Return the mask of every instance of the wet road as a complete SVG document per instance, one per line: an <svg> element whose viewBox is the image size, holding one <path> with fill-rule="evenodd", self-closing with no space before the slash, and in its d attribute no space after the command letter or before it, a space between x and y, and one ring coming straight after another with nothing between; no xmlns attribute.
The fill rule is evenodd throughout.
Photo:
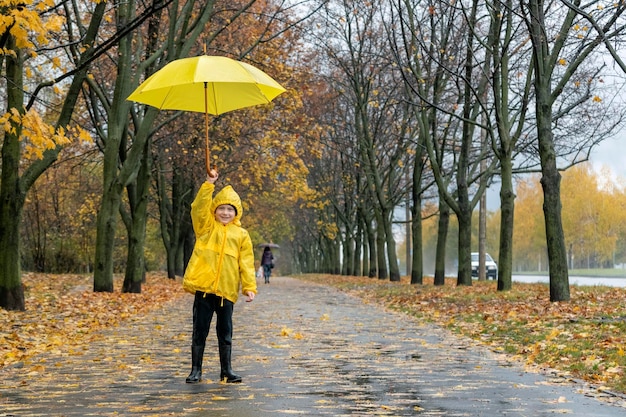
<svg viewBox="0 0 626 417"><path fill-rule="evenodd" d="M595 286L599 285L623 288L626 287L626 278L598 277L570 276L569 281L570 285L589 286ZM528 283L534 283L538 282L545 283L549 283L549 277L547 276L514 275L512 277L513 282Z"/></svg>
<svg viewBox="0 0 626 417"><path fill-rule="evenodd" d="M243 384L222 384L217 381L219 370L213 328L204 363L204 381L196 385L183 383L189 371L189 346L192 296L169 303L161 310L104 333L91 344L73 346L70 340L64 350L45 355L32 364L0 370L0 416L235 416L239 417L316 416L394 416L540 417L561 414L582 417L623 417L626 413L624 401L608 396L602 402L596 398L599 394L589 387L559 378L528 372L517 364L471 341L453 336L442 329L398 313L387 311L331 288L288 278L273 278L271 285L260 284L260 293L253 303L238 302L235 310L234 369L243 376Z"/></svg>

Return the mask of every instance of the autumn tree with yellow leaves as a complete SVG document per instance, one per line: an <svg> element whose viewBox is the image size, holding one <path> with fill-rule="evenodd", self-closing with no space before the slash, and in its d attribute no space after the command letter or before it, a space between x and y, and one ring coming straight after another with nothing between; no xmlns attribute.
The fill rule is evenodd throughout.
<svg viewBox="0 0 626 417"><path fill-rule="evenodd" d="M613 175L605 170L596 173L589 164L580 164L564 172L562 180L563 226L569 269L612 268L615 263L623 263L626 259L623 248L626 243L625 211L626 203L626 188L612 185L616 180ZM523 271L544 271L548 269L547 248L545 240L545 228L542 219L543 197L538 175L517 182L516 193L517 195L514 242L516 249L514 260L517 269Z"/></svg>
<svg viewBox="0 0 626 417"><path fill-rule="evenodd" d="M6 46L5 59L9 82L8 98L3 155L2 188L3 204L0 221L3 249L0 300L5 307L23 309L23 292L20 282L19 230L22 206L26 193L38 176L53 162L70 137L92 139L76 125L89 128L103 154L103 189L98 210L94 266L94 291L112 291L112 272L120 268L118 258L110 255L116 244L117 220L120 213L126 227L128 250L124 291L138 292L144 269L144 242L148 195L153 168L150 144L155 137L152 127L158 113L154 108L130 112L131 105L125 99L142 77L146 77L166 62L160 58L175 59L192 53L197 54L207 47L212 52L250 61L271 72L286 85L297 75L286 63L299 45L296 37L284 36L301 17L289 17L289 11L272 2L259 1L234 3L209 2L190 2L182 5L162 1L140 9L129 3L117 3L110 9L104 2L86 3L85 16L74 16L60 29L58 16L38 25L34 11L46 8L45 3L16 5L5 14L14 17L18 25L12 25L10 18L5 19ZM222 164L224 178L268 202L265 214L269 240L290 236L289 203L306 197L305 168L300 159L300 154L311 154L306 147L310 123L305 115L299 114L300 96L294 93L285 104L294 117L275 118L265 125L247 122L262 115L262 110L251 110L238 118L215 120L224 127L215 129L214 154L227 164ZM23 87L32 85L34 91L26 107L36 109L43 102L34 94L43 91L56 93L58 128L48 127L38 113L21 113L24 106ZM25 57L38 58L36 51L47 40L44 28L60 30L52 39L65 43L66 49L49 47L45 57L39 56L38 66L24 66ZM170 25L163 12L167 7L181 22L193 18L193 25ZM191 148L198 130L178 139ZM80 113L72 113L82 90L85 101ZM59 75L50 81L44 76L52 73L49 68L59 69ZM184 185L183 193L194 193L192 182ZM160 126L176 115L169 114L159 120ZM272 222L272 215L279 212L284 220ZM205 31L208 17L212 19L210 32ZM55 113L48 112L45 120L53 120ZM113 54L104 56L103 52L113 47ZM82 31L78 42L74 29ZM74 126L67 126L71 116L75 122ZM274 40L282 41L282 52ZM29 161L33 161L33 170L26 166ZM185 42L172 42L177 36ZM57 57L50 50L61 51ZM166 145L158 149L165 150L172 148ZM29 82L43 80L39 85ZM98 59L98 65L90 67Z"/></svg>
<svg viewBox="0 0 626 417"><path fill-rule="evenodd" d="M192 198L205 175L197 145L203 143L203 123L198 115L159 111L154 108L127 102L126 98L141 81L172 60L204 53L211 55L225 55L252 63L287 86L291 72L286 57L290 51L288 38L283 42L283 36L295 21L281 5L270 1L237 2L189 1L180 11L178 3L164 4L168 13L137 26L138 30L122 40L115 61L105 61L90 85L91 113L107 121L106 128L98 132L104 148L103 176L104 186L102 203L99 211L94 274L94 291L113 291L113 251L118 211L122 214L129 242L124 291L140 293L144 272L142 250L145 237L146 207L153 171L153 161L157 160L159 188L159 206L163 216L162 231L168 252L168 269L171 275L183 271L185 247L190 229L184 225L186 199L179 206L178 197ZM212 118L210 132L211 153L220 173L220 183L231 183L242 192L243 199L273 172L281 195L303 189L299 172L303 172L294 143L296 136L286 129L288 118L269 119L272 106ZM116 26L130 25L151 8L137 9L133 4L123 3L113 15ZM166 152L181 150L185 155L170 157ZM153 159L152 144L159 141ZM97 126L102 122L94 117L93 124ZM185 121L173 123L179 117L185 117ZM175 178L170 174L171 170L177 170ZM115 70L115 83L110 81Z"/></svg>
<svg viewBox="0 0 626 417"><path fill-rule="evenodd" d="M292 62L292 57L302 55L297 32L289 29L298 22L298 17L277 7L272 1L247 3L250 8L226 21L216 18L223 27L215 26L216 35L207 46L209 55L227 51L234 56L262 68L289 90L269 105L245 109L210 118L209 141L212 158L220 173L218 187L222 184L231 184L242 197L245 213L244 224L249 230L255 242L279 242L293 238L294 220L292 216L296 202L308 199L308 188L306 182L307 169L302 157L312 153L310 144L315 141L315 129L311 118L302 109L302 101L307 92L304 88L293 89L291 85L307 85L309 75ZM153 157L158 166L156 173L162 234L167 253L168 276L173 277L183 273L193 242L193 234L188 213L190 204L205 176L203 147L204 135L202 115L186 113L164 125L154 136ZM170 115L163 114L162 121ZM215 15L224 15L225 10Z"/></svg>
<svg viewBox="0 0 626 417"><path fill-rule="evenodd" d="M547 255L545 241L545 228L542 221L542 208L543 198L541 192L541 188L538 176L534 176L518 180L516 188L515 221L514 225L513 244L515 248L514 264L520 270L547 270Z"/></svg>
<svg viewBox="0 0 626 417"><path fill-rule="evenodd" d="M202 33L213 11L213 2L189 2L179 10L179 3L164 3L152 4L142 7L135 2L121 2L110 11L108 31L113 31L119 27L130 28L120 40L114 55L104 58L99 66L93 70L88 86L87 98L93 125L96 129L103 154L103 194L98 212L94 264L94 292L113 292L113 272L115 268L113 253L120 214L126 228L128 243L123 290L127 292L140 292L145 270L143 251L148 197L151 184L152 160L150 152L153 124L158 114L158 109L146 107L136 108L126 99L143 78L148 76L170 60L188 56ZM176 18L176 22L169 22L166 18L167 12Z"/></svg>
<svg viewBox="0 0 626 417"><path fill-rule="evenodd" d="M72 138L88 138L71 118L83 82L87 74L88 65L98 51L94 45L106 6L104 2L88 5L84 9L56 9L52 1L4 1L2 5L0 64L5 75L6 100L4 106L2 141L2 168L0 188L0 307L13 310L25 309L20 266L20 227L22 223L24 202L27 194L37 179L56 159L63 146ZM85 14L81 16L73 14L78 10ZM76 22L80 22L80 30L76 31ZM70 59L63 58L67 50Z"/></svg>

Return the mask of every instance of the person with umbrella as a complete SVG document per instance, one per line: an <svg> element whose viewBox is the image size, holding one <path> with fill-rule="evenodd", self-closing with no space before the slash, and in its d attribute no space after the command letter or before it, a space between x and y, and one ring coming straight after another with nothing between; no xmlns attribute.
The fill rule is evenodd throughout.
<svg viewBox="0 0 626 417"><path fill-rule="evenodd" d="M191 207L191 216L196 239L194 249L183 278L183 288L194 295L192 338L192 370L186 380L187 384L201 382L203 356L211 321L214 313L217 317L216 330L221 368L219 380L229 383L241 383L243 378L232 371L231 362L232 340L232 321L233 309L238 297L239 287L243 295L247 295L247 302L254 300L257 290L254 265L254 251L251 238L240 222L243 212L242 204L239 196L231 186L226 186L214 197L215 182L218 177L217 171L211 170L206 182L202 185Z"/></svg>
<svg viewBox="0 0 626 417"><path fill-rule="evenodd" d="M262 256L261 261L261 266L263 267L265 284L269 284L270 282L271 270L275 267L273 262L274 258L269 246L265 246Z"/></svg>
<svg viewBox="0 0 626 417"><path fill-rule="evenodd" d="M254 252L248 233L241 226L239 220L242 214L241 200L232 188L226 187L212 199L217 173L210 155L209 136L209 115L216 116L239 109L268 103L287 90L268 75L252 65L223 56L202 56L174 60L150 76L136 88L127 100L152 106L162 110L179 110L205 113L205 160L207 181L201 188L192 206L192 218L197 239L193 254L188 264L183 283L185 290L195 294L193 317L192 356L192 371L185 382L196 383L201 379L202 357L210 323L213 313L217 313L217 329L222 369L220 377L228 382L241 382L241 377L233 373L230 366L232 325L232 308L238 296L236 285L242 284L242 292L252 301L256 292L256 283L254 267Z"/></svg>

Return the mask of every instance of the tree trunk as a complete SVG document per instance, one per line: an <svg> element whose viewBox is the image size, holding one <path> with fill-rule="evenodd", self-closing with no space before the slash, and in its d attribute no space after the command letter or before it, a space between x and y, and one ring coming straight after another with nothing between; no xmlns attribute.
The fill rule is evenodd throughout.
<svg viewBox="0 0 626 417"><path fill-rule="evenodd" d="M366 216L364 220L365 224L365 229L367 233L367 250L368 248L367 264L364 263L364 271L368 271L368 277L373 278L377 276L377 259L378 259L376 239L375 233L373 229L371 220Z"/></svg>
<svg viewBox="0 0 626 417"><path fill-rule="evenodd" d="M363 274L362 264L361 260L362 256L363 234L362 220L361 220L359 211L357 209L357 230L355 240L354 263L354 276L362 276Z"/></svg>
<svg viewBox="0 0 626 417"><path fill-rule="evenodd" d="M195 236L192 225L189 211L187 211L182 224L183 226L181 232L181 240L179 244L179 250L177 250L177 253L182 253L182 261L180 264L183 268L179 271L178 275L182 276L185 270L192 255L195 242ZM177 269L179 264L177 261Z"/></svg>
<svg viewBox="0 0 626 417"><path fill-rule="evenodd" d="M342 253L342 257L343 261L341 267L341 275L346 276L351 275L347 272L350 270L349 265L352 261L349 256L349 249L350 241L348 237L347 236L343 239L343 243L341 246Z"/></svg>
<svg viewBox="0 0 626 417"><path fill-rule="evenodd" d="M145 256L144 249L146 237L147 210L151 180L151 167L150 140L146 141L145 150L137 181L133 186L127 187L129 196L130 210L130 221L127 225L128 237L128 248L126 270L122 291L125 293L141 293L141 285L145 278Z"/></svg>
<svg viewBox="0 0 626 417"><path fill-rule="evenodd" d="M332 274L339 275L341 272L341 262L340 251L341 246L338 234L331 242L332 252L332 263L333 267L331 271Z"/></svg>
<svg viewBox="0 0 626 417"><path fill-rule="evenodd" d="M104 188L100 208L97 215L96 224L96 236L94 266L94 292L113 292L113 252L122 187L116 180L108 182ZM111 174L107 175L110 169L105 158L104 166L105 178L111 176ZM113 171L118 164L114 163ZM117 161L116 153L114 160Z"/></svg>
<svg viewBox="0 0 626 417"><path fill-rule="evenodd" d="M349 276L354 276L354 265L355 261L354 256L354 241L353 237L348 237L345 242L346 250L346 260L347 264L346 275Z"/></svg>
<svg viewBox="0 0 626 417"><path fill-rule="evenodd" d="M145 218L141 219L134 216L131 226L129 237L126 268L124 280L122 288L122 293L141 293L141 285L145 278L145 259L144 255L145 233Z"/></svg>
<svg viewBox="0 0 626 417"><path fill-rule="evenodd" d="M567 264L567 255L562 226L560 192L560 174L556 168L556 158L550 158L544 163L544 159L542 155L542 174L541 182L544 194L544 202L543 207L546 231L546 237L548 253L549 272L550 282L550 301L570 301L568 269ZM540 137L540 152L550 154L550 152L544 149L552 144Z"/></svg>
<svg viewBox="0 0 626 417"><path fill-rule="evenodd" d="M455 212L457 216L459 230L458 243L458 270L457 285L472 286L471 267L471 232L472 208L469 200L469 192L468 175L470 162L470 149L473 144L473 134L475 125L472 121L478 116L477 110L473 98L474 87L470 85L474 68L474 59L473 46L475 38L474 33L470 31L467 41L465 59L465 74L463 114L461 146L456 176L458 206ZM475 27L478 1L472 0L472 7L468 22L471 27ZM484 88L482 78L476 95L481 98Z"/></svg>
<svg viewBox="0 0 626 417"><path fill-rule="evenodd" d="M181 179L177 186L172 198L173 216L172 222L179 225L176 228L173 224L173 234L178 236L175 241L176 265L175 270L177 275L182 276L192 255L195 239L190 212L190 208L193 201L193 197L196 193L194 182Z"/></svg>
<svg viewBox="0 0 626 417"><path fill-rule="evenodd" d="M533 48L533 60L535 72L534 82L536 98L537 132L542 175L541 182L544 195L544 202L543 206L548 254L548 260L550 283L550 301L569 301L570 297L566 250L562 226L560 192L560 175L558 171L552 129L552 102L551 81L553 68L549 67L550 57L548 40L544 35L544 2L540 0L530 0L528 6L531 18L528 22Z"/></svg>
<svg viewBox="0 0 626 417"><path fill-rule="evenodd" d="M25 197L25 192L21 186L19 175L20 157L20 143L21 125L10 120L12 129L4 131L4 139L2 147L2 163L0 191L0 306L8 310L25 310L24 292L21 284L20 255L20 227ZM15 108L23 115L23 61L21 51L15 47L11 35L9 47L16 52L15 58L9 54L5 55L7 78L10 82L7 83L7 110Z"/></svg>
<svg viewBox="0 0 626 417"><path fill-rule="evenodd" d="M18 170L9 169L10 164L6 164L7 160L6 156L9 141L5 135L4 146L2 150L3 155L2 186L0 192L0 198L2 202L0 206L0 307L9 310L25 311L25 303L23 287L21 281L19 229L21 222L23 203L19 201L20 195L23 201L24 195L17 190L10 191L6 190L7 179L13 176L17 177ZM4 175L8 171L12 171L16 175ZM13 140L19 146L17 137ZM10 195L9 200L4 196ZM12 219L7 222L7 218Z"/></svg>
<svg viewBox="0 0 626 417"><path fill-rule="evenodd" d="M501 165L501 179L500 202L501 211L500 232L499 257L498 262L498 280L497 287L498 291L509 291L512 287L512 267L513 245L514 207L515 196L512 179L512 163L510 157L503 157L500 159Z"/></svg>
<svg viewBox="0 0 626 417"><path fill-rule="evenodd" d="M385 232L385 236L387 252L387 258L389 261L389 275L390 281L395 282L400 282L400 271L397 256L395 239L393 234L392 225L392 213L390 212L383 211L384 226Z"/></svg>
<svg viewBox="0 0 626 417"><path fill-rule="evenodd" d="M437 237L435 261L434 285L441 286L445 284L446 253L449 223L450 213L450 209L445 201L441 192L440 191L439 202L439 216L437 233Z"/></svg>
<svg viewBox="0 0 626 417"><path fill-rule="evenodd" d="M479 208L478 241L479 264L478 267L478 281L484 281L487 279L486 262L486 240L487 232L486 228L487 224L487 207L486 193L483 193L480 199ZM481 162L481 171L484 171L484 162Z"/></svg>
<svg viewBox="0 0 626 417"><path fill-rule="evenodd" d="M423 284L423 252L422 229L422 219L421 212L422 206L421 191L421 175L420 175L416 185L414 173L414 180L412 198L412 203L411 214L412 218L411 225L412 250L411 269L411 284Z"/></svg>
<svg viewBox="0 0 626 417"><path fill-rule="evenodd" d="M512 36L507 34L504 39L500 39L500 33L512 33L509 29L513 24L514 13L511 0L495 4L493 16L491 43L494 49L493 58L494 66L498 66L502 69L493 72L494 99L496 123L498 132L500 172L501 179L500 200L501 215L500 228L497 291L509 291L512 287L513 230L514 224L515 198L512 175L513 168L512 159L513 152L523 130L522 127L526 120L528 100L523 100L521 109L512 117L508 100L510 85L510 75L509 67L511 50L502 46L510 44ZM527 94L530 90L530 84L522 93ZM518 122L518 128L513 128L513 120ZM532 68L528 77L532 74Z"/></svg>
<svg viewBox="0 0 626 417"><path fill-rule="evenodd" d="M464 209L462 203L461 205L462 209L458 215L459 237L458 235L458 269L457 286L472 286L471 265L471 220L472 214L470 210Z"/></svg>
<svg viewBox="0 0 626 417"><path fill-rule="evenodd" d="M376 241L377 261L376 259L378 274L378 279L383 280L388 279L388 270L386 262L387 260L385 256L385 230L383 226L382 220L380 221L377 220L376 231Z"/></svg>
<svg viewBox="0 0 626 417"><path fill-rule="evenodd" d="M130 106L124 99L130 93L131 67L132 56L130 39L124 38L120 41L117 53L118 62L114 94L111 107L107 115L108 128L104 151L103 170L103 193L100 210L97 217L94 277L94 292L113 292L113 251L118 217L123 189L129 182L118 173L120 154L126 153L126 147L121 148L126 131L127 116ZM134 2L123 4L117 8L116 24L123 26L130 20L134 12ZM124 158L123 164L130 165L131 158Z"/></svg>
<svg viewBox="0 0 626 417"><path fill-rule="evenodd" d="M165 166L161 155L157 155L158 167L156 176L157 192L159 207L159 215L161 236L166 254L166 267L168 279L174 279L176 275L176 266L178 242L177 236L175 236L174 218L172 205L168 197L166 189ZM172 196L176 187L178 174L177 170L173 170L172 187Z"/></svg>
<svg viewBox="0 0 626 417"><path fill-rule="evenodd" d="M411 177L412 182L411 193L411 237L413 249L411 260L411 284L424 284L424 255L422 237L422 194L424 191L422 188L422 180L426 162L426 145L424 142L428 139L425 133L420 136L417 146L420 151L416 153L413 165L413 174Z"/></svg>

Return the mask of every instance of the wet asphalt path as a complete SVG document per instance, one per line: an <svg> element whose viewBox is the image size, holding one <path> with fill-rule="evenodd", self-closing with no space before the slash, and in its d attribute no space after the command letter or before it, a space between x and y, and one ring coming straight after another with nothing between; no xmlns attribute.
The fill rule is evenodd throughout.
<svg viewBox="0 0 626 417"><path fill-rule="evenodd" d="M524 371L517 365L475 343L452 336L440 328L424 324L401 314L389 312L331 288L288 278L273 278L270 285L259 284L260 293L253 303L237 302L234 321L233 369L243 376L243 384L223 384L218 382L219 368L214 330L210 332L204 363L203 383L192 385L184 382L190 368L191 296L169 303L162 310L102 334L100 338L85 346L69 346L62 351L45 355L27 366L0 370L0 416L255 416L486 416L538 417L556 415L610 417L626 416L626 406L622 400L608 397L613 404L595 399L596 393L579 384Z"/></svg>

